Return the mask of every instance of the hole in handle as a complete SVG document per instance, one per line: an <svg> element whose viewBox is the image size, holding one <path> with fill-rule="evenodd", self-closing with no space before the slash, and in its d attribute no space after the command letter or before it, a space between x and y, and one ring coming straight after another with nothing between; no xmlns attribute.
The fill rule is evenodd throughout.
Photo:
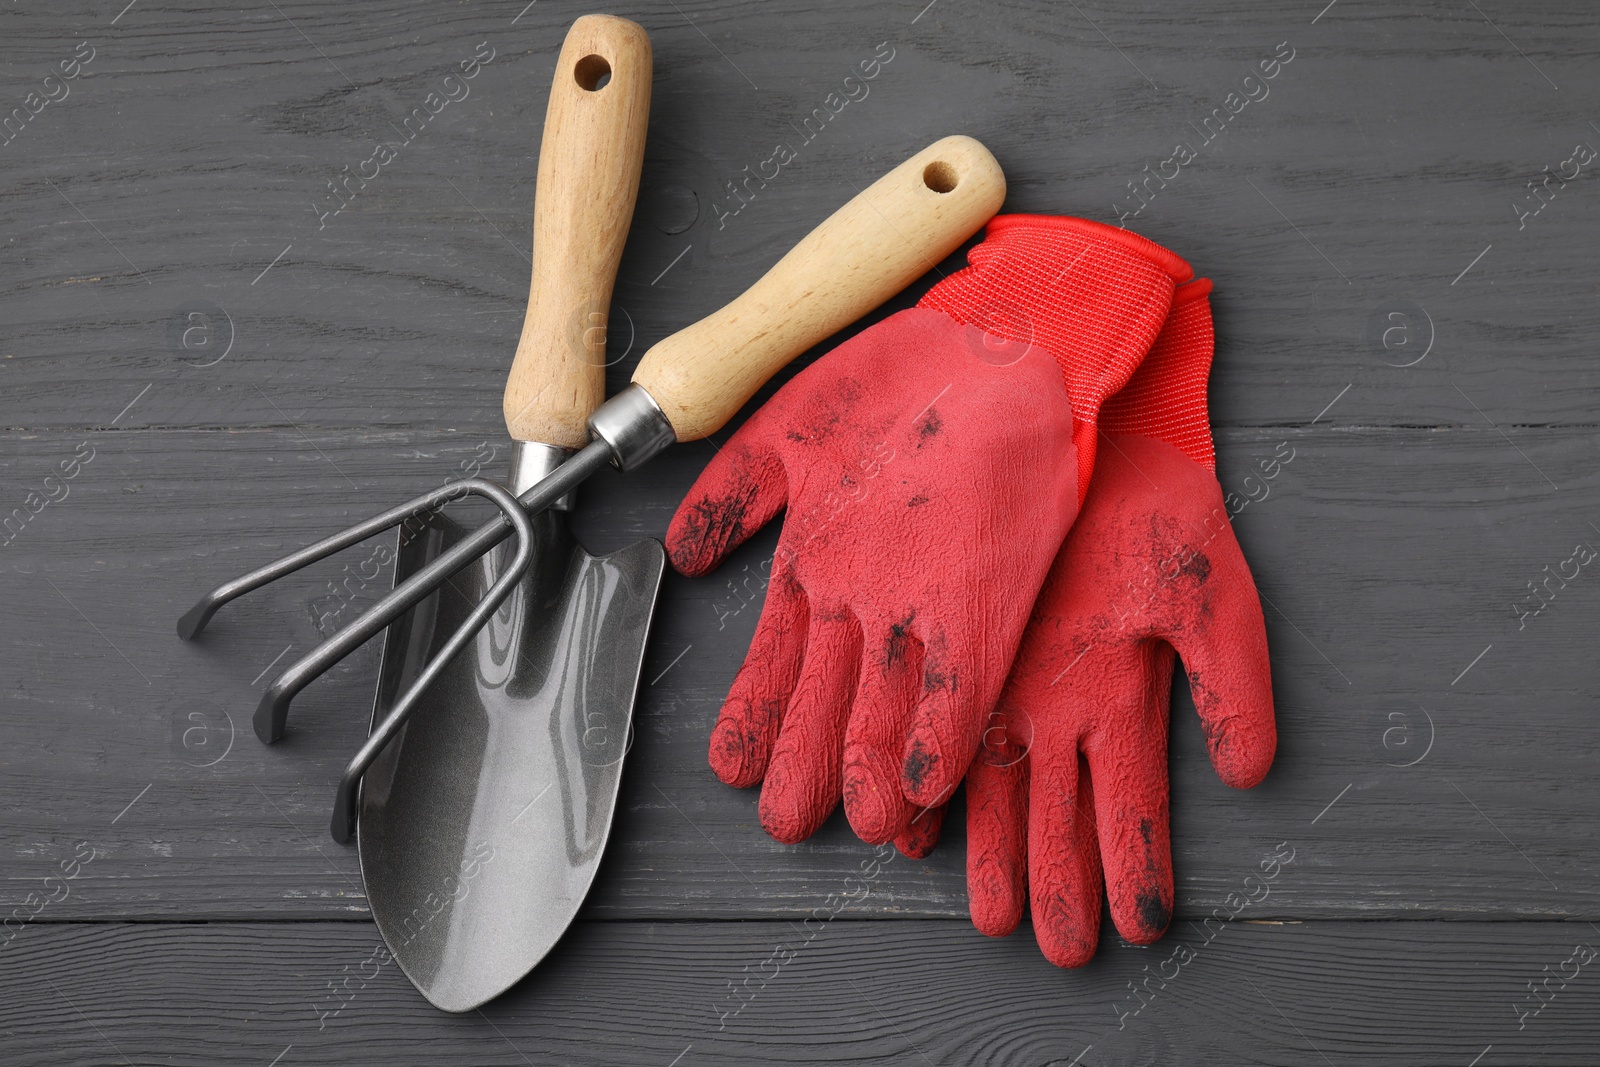
<svg viewBox="0 0 1600 1067"><path fill-rule="evenodd" d="M574 77L576 82L582 89L592 92L602 89L610 80L611 68L607 60L598 54L590 54L580 59L574 69Z"/></svg>
<svg viewBox="0 0 1600 1067"><path fill-rule="evenodd" d="M923 173L923 180L926 187L938 193L944 194L954 190L959 182L959 177L955 167L945 161L933 161L926 166Z"/></svg>

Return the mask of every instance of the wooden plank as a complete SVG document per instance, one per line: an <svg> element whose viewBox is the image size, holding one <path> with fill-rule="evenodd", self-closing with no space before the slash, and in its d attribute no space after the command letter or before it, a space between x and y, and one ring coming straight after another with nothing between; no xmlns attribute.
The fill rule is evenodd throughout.
<svg viewBox="0 0 1600 1067"><path fill-rule="evenodd" d="M1180 699L1172 744L1180 915L1208 915L1279 841L1291 841L1302 856L1259 917L1597 917L1598 799L1584 785L1598 727L1589 711L1595 594L1586 570L1520 630L1511 604L1595 531L1588 524L1597 479L1594 436L1586 430L1372 430L1342 425L1336 411L1311 428L1223 432L1221 479L1243 498L1246 474L1287 439L1296 457L1235 520L1268 607L1281 741L1276 769L1260 789L1234 793L1214 780L1191 708ZM201 590L444 478L489 448L466 434L261 431L8 435L0 472L16 503L85 440L95 451L62 500L32 518L4 549L4 710L0 717L0 802L7 907L21 906L81 841L98 857L54 915L76 918L333 918L365 913L355 856L324 837L334 781L363 734L377 652L364 648L301 697L286 740L268 749L251 737L247 721L272 663L280 668L372 600L382 583L351 579L348 610L328 585L359 573L363 552L258 592L225 609L201 644L178 643L171 624ZM705 738L759 614L759 581L735 591L772 551L775 531L766 531L709 580L668 579L658 616L616 832L590 908L594 916L639 918L804 915L868 852L838 817L813 840L793 848L774 844L755 824L755 794L722 787L705 768ZM644 476L602 475L583 489L577 528L595 551L658 535L711 446L672 450ZM961 820L931 860L893 865L883 898L851 907L859 915L964 916Z"/></svg>
<svg viewBox="0 0 1600 1067"><path fill-rule="evenodd" d="M642 204L618 285L613 387L648 344L723 303L789 244L872 177L942 133L970 130L991 144L1011 176L1010 209L1115 219L1139 203L1127 186L1162 168L1180 138L1197 142L1195 162L1141 189L1149 202L1128 225L1177 249L1216 281L1222 346L1215 414L1227 425L1302 423L1347 387L1342 411L1367 425L1588 424L1597 399L1586 359L1600 320L1585 279L1600 204L1585 175L1557 189L1535 217L1527 183L1597 136L1576 101L1590 61L1587 6L1573 0L1524 5L1503 26L1439 0L1376 14L1341 6L1314 20L1259 0L1184 10L1146 2L1095 15L1035 0L997 6L800 4L772 13L751 2L620 6L653 33L658 75ZM0 199L4 233L0 425L44 430L100 426L131 395L153 388L121 426L444 428L490 437L524 299L536 145L553 57L570 12L554 6L458 5L447 20L428 7L372 1L336 9L297 3L257 14L140 5L114 20L24 8L9 13L0 69L21 94L86 39L97 52L64 100L48 106L1 150L10 180ZM863 97L805 140L802 123L882 41L894 52ZM1295 56L1208 144L1199 128L1285 40ZM495 52L460 99L419 128L405 119L484 41ZM727 187L787 139L803 140L797 159L739 210ZM336 216L327 183L358 171L381 140L404 147Z"/></svg>
<svg viewBox="0 0 1600 1067"><path fill-rule="evenodd" d="M1057 971L1038 954L1026 927L1006 940L989 940L956 921L827 923L580 923L528 979L478 1013L452 1017L428 1007L388 957L371 926L355 923L174 924L39 924L24 931L0 957L9 994L0 1005L0 1039L13 1065L159 1063L176 1065L521 1063L630 1064L751 1063L1122 1064L1333 1064L1422 1065L1591 1064L1600 1029L1600 983L1593 972L1595 932L1581 923L1228 923L1207 942L1194 932L1142 949L1111 943L1082 971ZM1529 985L1550 977L1542 1011L1531 1015Z"/></svg>
<svg viewBox="0 0 1600 1067"><path fill-rule="evenodd" d="M307 693L281 746L258 746L245 722L264 677L370 602L381 585L328 566L230 607L203 645L179 645L170 624L199 589L480 462L503 469L499 395L521 317L537 143L554 55L572 12L557 5L291 2L244 10L116 2L102 11L13 4L0 35L1 118L84 40L95 50L69 91L0 142L0 521L0 648L0 1059L8 1063L722 1062L1590 1064L1596 1040L1593 964L1598 900L1590 574L1531 591L1595 534L1595 419L1592 176L1528 187L1600 135L1581 103L1595 62L1589 6L1568 0L1503 7L1130 3L1086 8L1029 0L1000 5L699 0L614 7L651 31L658 73L643 191L617 291L609 385L620 386L647 345L719 305L856 188L938 135L976 133L1008 168L1011 209L1124 219L1216 279L1219 352L1212 394L1225 487L1249 497L1257 462L1287 440L1297 459L1235 523L1265 595L1279 704L1280 760L1261 789L1233 794L1214 781L1187 698L1177 698L1172 755L1180 920L1161 944L1135 950L1107 932L1093 965L1065 973L1043 963L1026 932L990 942L965 923L959 810L934 858L888 861L862 898L848 876L872 855L837 817L810 843L778 847L755 825L755 795L722 788L704 767L705 736L758 617L769 530L708 581L667 580L613 847L581 924L536 975L480 1016L433 1013L381 954L353 856L323 836L334 777L361 735L377 656L363 649ZM711 446L666 455L647 476L586 486L577 525L597 551L659 533ZM1201 926L1281 840L1296 854L1262 900L1214 936ZM894 51L869 90L810 137L799 127L882 42ZM1295 51L1260 98L1227 117L1227 95L1284 41ZM415 109L486 42L469 94L423 121ZM385 141L400 150L345 208L328 189ZM746 205L727 188L784 142L802 148ZM77 461L66 496L31 514L48 476ZM1198 146L1194 162L1144 183L1182 140Z"/></svg>

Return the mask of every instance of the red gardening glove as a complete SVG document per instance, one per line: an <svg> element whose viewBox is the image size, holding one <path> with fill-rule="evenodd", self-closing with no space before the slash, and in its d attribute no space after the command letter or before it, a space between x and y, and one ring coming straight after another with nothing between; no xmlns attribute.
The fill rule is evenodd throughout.
<svg viewBox="0 0 1600 1067"><path fill-rule="evenodd" d="M672 519L666 542L673 565L686 575L702 575L779 512L787 510L760 623L710 739L710 764L722 781L745 788L763 780L761 824L780 841L795 842L815 832L843 796L851 825L867 842L880 843L904 832L920 805L937 805L957 786L974 756L1040 585L1080 505L1093 463L1096 420L1102 400L1124 384L1160 331L1176 284L1192 273L1178 257L1131 233L1081 219L1015 216L994 219L963 270L937 284L918 304L862 332L804 370L749 419L711 461ZM926 818L911 829L913 841L938 831Z"/></svg>
<svg viewBox="0 0 1600 1067"><path fill-rule="evenodd" d="M1180 287L1167 327L1125 390L1106 404L1100 423L1107 437L1085 507L1044 585L981 753L967 777L969 898L973 922L985 935L1002 936L1016 928L1029 892L1036 938L1046 957L1060 966L1081 966L1093 956L1099 933L1102 869L1114 922L1124 939L1147 944L1165 932L1174 906L1169 834L1167 743L1174 650L1182 657L1216 771L1230 787L1252 787L1265 776L1275 752L1275 733L1268 653L1258 595L1224 509L1206 416L1205 391L1213 349L1208 280Z"/></svg>

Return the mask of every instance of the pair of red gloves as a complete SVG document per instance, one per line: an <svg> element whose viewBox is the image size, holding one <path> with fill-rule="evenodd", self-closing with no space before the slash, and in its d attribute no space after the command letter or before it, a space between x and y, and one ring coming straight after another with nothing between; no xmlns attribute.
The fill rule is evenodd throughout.
<svg viewBox="0 0 1600 1067"><path fill-rule="evenodd" d="M744 788L761 782L760 821L781 842L811 835L842 800L852 827L869 844L893 840L906 855L925 856L936 842L946 800L966 780L969 896L973 922L987 935L1009 934L1030 899L1036 936L1046 956L1061 966L1083 965L1096 949L1103 877L1114 922L1125 939L1146 944L1163 934L1174 906L1168 818L1167 739L1174 652L1181 655L1217 772L1230 786L1249 787L1264 777L1276 748L1270 678L1260 600L1229 523L1217 479L1205 400L1212 350L1209 286L1173 253L1128 232L1073 217L997 217L963 269L935 285L917 305L863 331L793 378L729 440L691 489L668 530L668 554L681 573L700 576L782 510L786 512L761 621L711 737L710 763L723 782Z"/></svg>

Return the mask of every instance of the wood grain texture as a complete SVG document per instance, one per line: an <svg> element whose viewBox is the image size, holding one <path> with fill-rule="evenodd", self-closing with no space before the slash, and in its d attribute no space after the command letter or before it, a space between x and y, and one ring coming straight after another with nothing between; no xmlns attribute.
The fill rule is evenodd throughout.
<svg viewBox="0 0 1600 1067"><path fill-rule="evenodd" d="M1266 601L1280 733L1279 759L1263 786L1239 793L1217 783L1186 695L1174 712L1175 845L1180 914L1207 915L1279 840L1308 850L1270 901L1271 916L1599 917L1600 801L1585 784L1600 725L1591 714L1591 640L1600 594L1589 567L1521 629L1511 606L1578 542L1591 542L1597 442L1587 430L1394 430L1346 428L1331 414L1312 428L1223 432L1218 465L1224 487L1246 499L1248 478L1287 441L1294 457L1234 522ZM197 644L177 641L172 622L203 589L490 456L488 473L504 471L505 444L448 433L106 431L83 437L96 452L61 500L32 518L3 550L5 679L0 735L0 803L9 901L20 902L81 839L108 853L63 909L73 917L339 916L365 912L354 856L323 834L336 777L361 739L374 683L377 647L365 648L301 695L290 734L275 747L260 746L245 722L269 674L374 600L388 580L362 548L230 604ZM865 851L838 816L820 836L795 848L772 843L756 824L755 795L717 784L704 761L707 733L753 633L776 531L768 529L706 580L667 577L652 639L615 835L590 906L607 917L804 914ZM600 474L582 489L574 527L591 549L604 552L661 532L713 445L678 446L635 475ZM964 915L960 820L943 849L886 876L893 893L867 913ZM76 449L80 437L9 435L0 476L21 495Z"/></svg>
<svg viewBox="0 0 1600 1067"><path fill-rule="evenodd" d="M558 56L541 141L534 216L531 275L527 310L502 404L511 438L577 449L587 442L587 416L604 400L607 324L613 288L637 196L648 122L652 74L650 43L643 29L628 20L594 14L574 21Z"/></svg>
<svg viewBox="0 0 1600 1067"><path fill-rule="evenodd" d="M991 148L1008 175L1007 208L1124 221L1214 278L1219 351L1211 391L1223 486L1245 503L1234 523L1266 600L1281 737L1277 765L1260 789L1233 794L1215 781L1187 698L1175 700L1172 760L1179 918L1173 935L1148 950L1105 943L1084 972L1048 968L1025 933L991 943L965 923L960 814L929 861L890 861L865 898L846 900L848 874L870 855L837 816L812 842L784 848L759 831L753 794L723 788L704 766L706 735L755 625L776 533L764 531L710 579L665 584L614 841L582 925L533 978L479 1017L431 1014L391 966L361 982L376 945L354 856L323 837L332 787L367 718L377 650L364 649L307 692L290 736L260 747L244 723L269 670L372 601L387 580L364 550L230 605L199 645L179 644L171 623L200 589L466 470L505 471L501 397L529 276L536 147L561 41L578 9L543 3L116 3L103 7L18 3L0 18L0 917L39 913L0 949L0 1061L11 1063L679 1062L1592 1064L1596 977L1587 969L1521 1031L1514 1008L1600 924L1594 646L1599 574L1550 580L1599 536L1593 247L1600 215L1595 173L1546 180L1600 136L1589 108L1599 53L1590 5L1121 0L1113 4L692 0L613 7L649 32L656 62L642 183L612 302L605 378L615 392L651 345L727 303L834 208L936 136L968 132ZM602 474L582 489L575 527L597 552L660 533L717 439L671 450L633 478ZM1174 951L1282 841L1297 858L1242 916L1293 925L1232 924L1125 1030L1114 1029L1127 982ZM729 998L819 906L841 916L720 1032ZM910 305L959 253L867 319ZM775 179L745 184L782 145L795 153ZM825 341L755 395L755 404L829 346ZM480 55L465 96L442 83ZM1284 445L1296 458L1268 481L1261 466ZM1263 84L1261 61L1293 52ZM1176 143L1196 150L1171 178Z"/></svg>
<svg viewBox="0 0 1600 1067"><path fill-rule="evenodd" d="M283 1064L743 1064L756 1063L1002 1065L1295 1065L1357 1062L1385 1067L1530 1063L1589 1067L1600 1032L1600 977L1584 967L1518 1030L1526 989L1597 937L1585 924L1385 923L1229 924L1208 942L1188 932L1195 955L1164 984L1152 980L1143 1010L1128 987L1172 957L1172 938L1147 949L1109 943L1089 968L1061 972L1040 957L1028 930L994 941L957 922L835 922L827 923L579 923L531 977L479 1012L453 1017L428 1008L363 924L41 925L25 930L0 958L8 995L0 1005L0 1037L14 1066L152 1064L258 1067L281 1055Z"/></svg>
<svg viewBox="0 0 1600 1067"><path fill-rule="evenodd" d="M1525 5L1496 23L1565 91L1557 93L1476 11L1440 1L1389 9L1343 3L1321 18L1257 3L1130 3L1084 17L1041 0L982 6L908 3L885 8L810 1L772 12L755 3L703 0L682 10L630 3L613 9L651 32L658 70L640 204L617 285L608 382L614 392L649 345L725 304L826 214L912 151L955 129L990 145L1011 179L1007 210L1073 213L1110 222L1146 163L1155 167L1285 39L1297 56L1129 226L1179 252L1215 281L1222 355L1215 415L1228 426L1306 422L1346 386L1342 413L1365 425L1485 425L1462 392L1502 425L1591 424L1599 385L1587 356L1600 322L1587 272L1600 203L1584 172L1521 230L1511 202L1593 132L1579 102L1595 55L1586 7L1572 0ZM307 426L447 427L492 433L526 290L535 147L568 9L458 4L447 18L425 7L369 0L343 11L302 3L245 15L201 5L136 7L117 24L21 5L8 12L0 69L19 93L87 37L100 49L66 101L51 105L7 146L0 200L9 269L0 278L2 425L35 429L100 425L78 387L88 369L117 396L158 384L121 426L285 426L266 396ZM497 51L464 100L437 115L368 189L321 229L314 204L331 204L325 182L357 168L449 71L485 40ZM1367 343L1368 319L1402 300L1425 311L1436 344L1421 365ZM863 100L850 104L807 141L802 123L882 41L895 50ZM223 308L233 323L233 353L203 374L218 348L182 350L173 334L196 301ZM728 191L784 141L800 155L747 204ZM1157 83L1153 89L1096 26Z"/></svg>

